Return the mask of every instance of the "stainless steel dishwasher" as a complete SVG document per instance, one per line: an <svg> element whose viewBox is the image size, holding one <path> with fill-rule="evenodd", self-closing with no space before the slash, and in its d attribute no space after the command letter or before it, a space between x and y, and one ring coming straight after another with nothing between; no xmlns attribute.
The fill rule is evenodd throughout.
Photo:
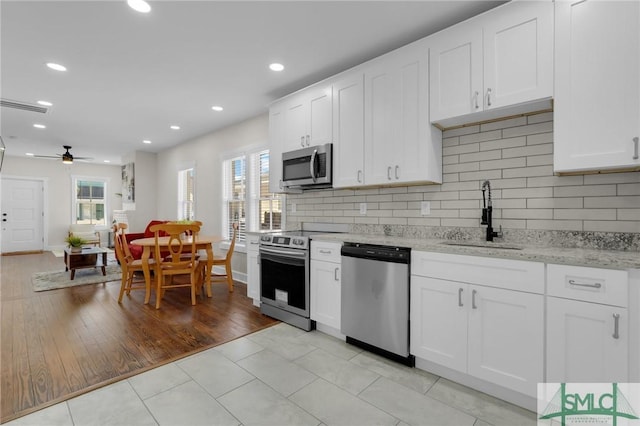
<svg viewBox="0 0 640 426"><path fill-rule="evenodd" d="M406 248L354 243L345 243L342 248L341 321L341 331L347 338L347 342L410 366L414 366L414 357L409 354L409 281L410 249Z"/></svg>

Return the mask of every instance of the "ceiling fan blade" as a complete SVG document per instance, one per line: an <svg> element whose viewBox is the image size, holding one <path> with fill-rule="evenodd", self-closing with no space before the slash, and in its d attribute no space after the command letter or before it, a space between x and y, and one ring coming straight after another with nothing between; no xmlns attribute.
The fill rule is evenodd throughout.
<svg viewBox="0 0 640 426"><path fill-rule="evenodd" d="M36 155L38 154L34 155L31 157L39 158L43 158L60 159L61 157L61 156L57 154L52 156L53 155Z"/></svg>

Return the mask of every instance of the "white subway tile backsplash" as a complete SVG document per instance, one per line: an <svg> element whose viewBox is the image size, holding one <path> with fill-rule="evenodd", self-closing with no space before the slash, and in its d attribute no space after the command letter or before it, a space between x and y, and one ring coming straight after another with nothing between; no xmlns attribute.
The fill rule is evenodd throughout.
<svg viewBox="0 0 640 426"><path fill-rule="evenodd" d="M555 176L553 172L553 113L548 112L443 131L443 183L358 189L337 189L330 191L307 191L301 194L287 195L287 224L314 221L344 223L380 230L383 226L446 227L476 228L481 236L483 228L480 224L482 199L481 184L486 178L491 181L495 226L502 225L505 230L536 231L640 232L640 172L565 176ZM421 201L430 201L430 216L421 216ZM367 215L360 215L360 203L367 203ZM291 213L292 202L297 204L297 212Z"/></svg>

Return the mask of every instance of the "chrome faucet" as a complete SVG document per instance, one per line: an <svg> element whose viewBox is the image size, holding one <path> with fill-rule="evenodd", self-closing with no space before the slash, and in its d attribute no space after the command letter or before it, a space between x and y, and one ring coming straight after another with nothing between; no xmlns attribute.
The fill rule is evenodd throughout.
<svg viewBox="0 0 640 426"><path fill-rule="evenodd" d="M492 209L491 188L489 180L485 180L482 185L483 203L481 225L487 225L486 234L486 241L493 241L493 237L502 237L501 225L500 227L500 231L497 232L493 230L492 223ZM488 197L485 197L485 192L488 192Z"/></svg>

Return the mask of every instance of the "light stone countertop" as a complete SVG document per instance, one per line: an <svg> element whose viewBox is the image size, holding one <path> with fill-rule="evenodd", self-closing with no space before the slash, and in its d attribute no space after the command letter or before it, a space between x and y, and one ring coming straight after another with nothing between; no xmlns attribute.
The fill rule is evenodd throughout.
<svg viewBox="0 0 640 426"><path fill-rule="evenodd" d="M313 236L314 240L334 242L348 242L406 247L416 250L441 253L541 262L555 264L615 269L640 269L640 252L614 251L588 249L529 246L496 242L443 240L439 239L410 239L406 238L380 235L335 233ZM450 244L478 244L483 246L452 245ZM520 249L501 248L501 247L516 247ZM487 248L483 245L492 245Z"/></svg>

